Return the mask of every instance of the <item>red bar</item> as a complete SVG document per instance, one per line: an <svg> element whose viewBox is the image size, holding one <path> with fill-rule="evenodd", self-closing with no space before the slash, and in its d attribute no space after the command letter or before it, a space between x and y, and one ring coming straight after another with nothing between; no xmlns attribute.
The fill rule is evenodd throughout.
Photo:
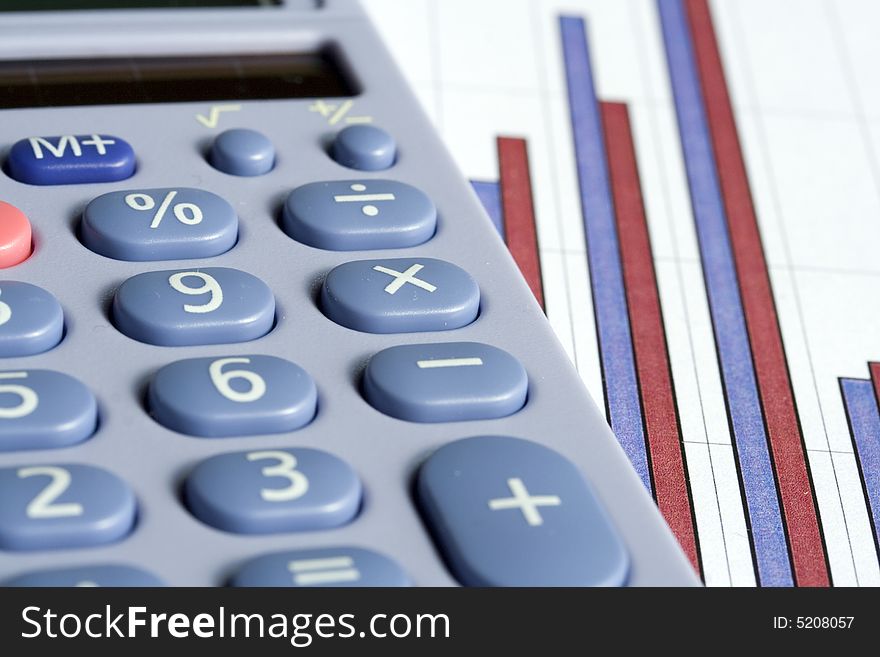
<svg viewBox="0 0 880 657"><path fill-rule="evenodd" d="M525 139L508 137L497 137L497 144L505 235L508 248L540 306L544 309L544 300L533 203L527 148Z"/></svg>
<svg viewBox="0 0 880 657"><path fill-rule="evenodd" d="M695 523L681 436L662 314L628 111L626 104L601 102L601 108L610 178L629 315L655 495L658 507L696 570L701 571L700 558L695 529Z"/></svg>
<svg viewBox="0 0 880 657"><path fill-rule="evenodd" d="M870 375L876 396L878 400L878 404L880 404L880 363L876 362L870 362L869 367Z"/></svg>
<svg viewBox="0 0 880 657"><path fill-rule="evenodd" d="M829 586L830 577L823 539L782 339L759 229L710 11L706 0L685 0L723 197L740 290L756 373L792 557L795 581L798 586Z"/></svg>

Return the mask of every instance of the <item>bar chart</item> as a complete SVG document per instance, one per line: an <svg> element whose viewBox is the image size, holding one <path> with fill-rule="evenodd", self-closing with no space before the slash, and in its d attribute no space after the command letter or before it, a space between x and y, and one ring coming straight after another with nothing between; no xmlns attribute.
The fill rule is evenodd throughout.
<svg viewBox="0 0 880 657"><path fill-rule="evenodd" d="M880 324L880 305L859 301L880 271L860 249L866 238L880 235L861 214L847 223L848 231L829 230L824 198L806 207L797 198L855 177L857 199L873 195L860 153L821 166L829 185L815 184L793 144L804 143L826 156L831 140L819 141L825 133L848 137L859 95L841 111L840 128L808 107L826 102L810 86L817 69L794 76L796 59L817 48L826 61L817 73L828 88L850 61L845 47L825 34L831 21L868 21L851 8L837 17L817 0L806 0L790 32L773 30L771 18L790 14L783 0L730 4L701 0L582 0L572 3L514 1L482 8L424 0L427 34L456 34L473 49L468 53L435 40L421 72L423 98L486 209L637 472L696 569L709 585L816 586L880 583L880 419L878 392L880 344L869 328ZM784 61L770 84L754 62L766 62L770 50ZM802 133L785 143L778 137L799 113ZM816 250L807 235L818 230L835 249ZM871 149L871 144L853 137L851 149ZM531 59L522 53L527 42L540 57ZM880 213L880 199L862 202ZM478 13L465 29L462 16ZM774 102L792 109L766 110ZM858 47L873 48L867 35Z"/></svg>

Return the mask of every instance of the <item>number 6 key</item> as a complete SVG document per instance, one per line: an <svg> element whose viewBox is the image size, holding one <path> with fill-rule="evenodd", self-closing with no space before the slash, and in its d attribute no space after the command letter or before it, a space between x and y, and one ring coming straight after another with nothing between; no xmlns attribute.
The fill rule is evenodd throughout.
<svg viewBox="0 0 880 657"><path fill-rule="evenodd" d="M117 289L113 304L113 318L118 329L135 340L161 346L183 346L243 342L258 338L269 332L273 326L275 309L274 297L266 284L254 275L230 268L201 268L197 270L159 271L139 274L128 279Z"/></svg>
<svg viewBox="0 0 880 657"><path fill-rule="evenodd" d="M186 434L207 437L218 437L286 432L298 429L311 421L316 412L317 392L314 381L306 371L290 361L266 355L186 359L169 364L159 370L150 384L149 393L150 412L161 425Z"/></svg>

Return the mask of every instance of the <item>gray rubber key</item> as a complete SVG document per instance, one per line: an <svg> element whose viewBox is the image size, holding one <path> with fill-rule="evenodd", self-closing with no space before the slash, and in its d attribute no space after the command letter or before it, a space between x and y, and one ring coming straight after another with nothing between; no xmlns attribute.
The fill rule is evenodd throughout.
<svg viewBox="0 0 880 657"><path fill-rule="evenodd" d="M323 249L339 251L396 248L415 246L429 240L435 232L437 215L433 202L421 190L406 184L389 180L349 180L312 183L295 188L288 197L284 207L282 225L287 234L300 242Z"/></svg>
<svg viewBox="0 0 880 657"><path fill-rule="evenodd" d="M354 125L345 128L336 135L332 148L332 156L339 164L351 168L370 171L386 169L392 166L395 162L397 150L396 142L392 136L383 129L370 125Z"/></svg>
<svg viewBox="0 0 880 657"><path fill-rule="evenodd" d="M149 272L133 276L125 281L116 292L113 304L113 315L116 326L125 334L134 339L154 345L173 346L243 342L261 337L271 329L274 321L275 303L273 294L263 281L248 273L235 269L218 267Z"/></svg>
<svg viewBox="0 0 880 657"><path fill-rule="evenodd" d="M420 469L417 486L418 496L429 524L456 576L463 584L475 586L619 586L625 583L629 565L628 554L618 534L581 474L571 462L558 453L537 443L515 438L490 436L458 440L437 450Z"/></svg>
<svg viewBox="0 0 880 657"><path fill-rule="evenodd" d="M433 344L420 344L391 347L380 352L371 359L364 374L364 394L369 403L382 412L401 419L419 422L438 422L489 419L507 416L519 410L526 401L528 378L524 368L515 357L503 350L482 343L456 342Z"/></svg>
<svg viewBox="0 0 880 657"><path fill-rule="evenodd" d="M322 307L325 314L336 323L356 330L373 333L388 333L434 331L456 329L471 323L478 315L480 295L479 286L467 272L449 262L428 258L397 259L352 261L334 268L325 279L322 289Z"/></svg>
<svg viewBox="0 0 880 657"><path fill-rule="evenodd" d="M231 584L238 587L401 587L411 585L410 580L398 564L382 554L366 549L351 547L340 547L283 552L259 557L245 564L233 578Z"/></svg>

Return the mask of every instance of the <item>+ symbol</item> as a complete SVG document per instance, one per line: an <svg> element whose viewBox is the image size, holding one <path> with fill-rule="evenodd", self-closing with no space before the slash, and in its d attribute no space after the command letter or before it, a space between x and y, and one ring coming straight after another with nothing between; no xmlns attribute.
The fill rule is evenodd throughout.
<svg viewBox="0 0 880 657"><path fill-rule="evenodd" d="M541 506L559 506L561 502L560 498L554 495L538 496L530 496L521 478L511 478L507 480L507 484L513 496L508 498L500 498L489 500L488 505L491 510L519 509L529 526L539 526L543 524L543 519L538 509Z"/></svg>

